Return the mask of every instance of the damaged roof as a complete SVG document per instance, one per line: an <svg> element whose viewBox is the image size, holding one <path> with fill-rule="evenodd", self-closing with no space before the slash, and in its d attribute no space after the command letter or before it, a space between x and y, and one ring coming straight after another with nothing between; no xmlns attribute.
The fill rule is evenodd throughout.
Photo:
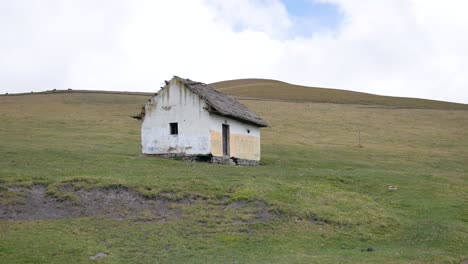
<svg viewBox="0 0 468 264"><path fill-rule="evenodd" d="M175 76L174 75L174 79L178 80L183 83L185 87L191 91L196 94L208 104L212 108L208 111L224 116L254 124L260 127L267 127L269 124L255 113L250 110L245 106L233 98L211 87L204 83L193 81L189 79L185 79Z"/></svg>

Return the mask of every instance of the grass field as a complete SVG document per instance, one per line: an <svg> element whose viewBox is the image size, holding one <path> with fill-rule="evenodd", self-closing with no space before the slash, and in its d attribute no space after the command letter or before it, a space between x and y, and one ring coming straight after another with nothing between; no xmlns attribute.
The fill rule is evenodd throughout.
<svg viewBox="0 0 468 264"><path fill-rule="evenodd" d="M442 263L458 263L468 255L468 111L461 111L466 105L426 101L424 108L414 99L391 99L401 103L362 104L347 97L337 104L316 102L314 98L298 100L294 92L288 97L264 90L254 95L228 87L229 93L257 99L241 101L266 119L272 127L262 130L262 167L221 166L145 157L140 157L139 122L128 116L138 112L148 96L138 95L86 93L68 93L0 96L0 202L9 206L25 201L11 191L15 187L45 186L49 194L61 199L76 199L65 186L87 189L112 187L127 188L150 198L159 197L174 202L182 216L164 221L152 221L151 217L121 220L103 217L85 217L27 221L0 220L0 263L90 263L90 257L101 251L109 255L94 262L103 263ZM273 217L259 221L252 213L255 202L261 202ZM278 95L283 101L263 101L258 99L278 99ZM239 209L234 207L240 202L247 205ZM396 186L398 190L389 190L389 185ZM358 140L359 130L361 135L361 147Z"/></svg>

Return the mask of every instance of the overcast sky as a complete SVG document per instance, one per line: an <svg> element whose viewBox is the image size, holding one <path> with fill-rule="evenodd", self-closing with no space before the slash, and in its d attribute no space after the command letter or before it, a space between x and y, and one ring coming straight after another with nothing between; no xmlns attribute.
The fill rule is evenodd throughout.
<svg viewBox="0 0 468 264"><path fill-rule="evenodd" d="M253 77L277 79L297 84L345 89L387 95L428 98L468 103L468 1L458 0L218 0L174 0L166 1L144 0L0 0L0 93L72 88L85 89L143 91L156 91L164 80L176 75L208 83L222 80Z"/></svg>

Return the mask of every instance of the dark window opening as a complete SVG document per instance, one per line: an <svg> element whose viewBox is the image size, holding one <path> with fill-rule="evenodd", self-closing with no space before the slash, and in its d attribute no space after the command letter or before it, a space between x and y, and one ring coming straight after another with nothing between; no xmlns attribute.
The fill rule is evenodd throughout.
<svg viewBox="0 0 468 264"><path fill-rule="evenodd" d="M170 134L173 135L178 135L178 123L170 123Z"/></svg>

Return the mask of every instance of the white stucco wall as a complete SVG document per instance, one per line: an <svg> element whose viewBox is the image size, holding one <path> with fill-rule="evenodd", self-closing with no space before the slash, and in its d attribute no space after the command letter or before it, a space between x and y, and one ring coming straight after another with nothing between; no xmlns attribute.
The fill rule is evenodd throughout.
<svg viewBox="0 0 468 264"><path fill-rule="evenodd" d="M204 108L206 104L198 95L194 94L174 79L163 89L145 105L146 114L143 121L141 133L142 143L142 152L145 154L165 154L169 153L190 154L210 154L210 137L209 133L210 115ZM178 135L170 135L170 123L178 122Z"/></svg>

